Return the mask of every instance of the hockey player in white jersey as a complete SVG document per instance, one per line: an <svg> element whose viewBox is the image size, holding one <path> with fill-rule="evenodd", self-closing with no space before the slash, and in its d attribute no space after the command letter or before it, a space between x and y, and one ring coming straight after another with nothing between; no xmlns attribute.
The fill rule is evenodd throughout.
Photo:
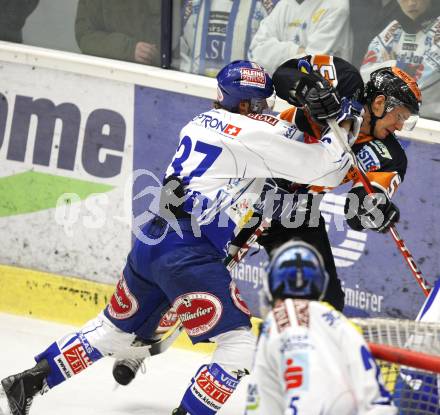
<svg viewBox="0 0 440 415"><path fill-rule="evenodd" d="M273 93L272 79L263 68L249 61L234 61L221 70L218 76L218 97L215 109L197 116L180 131L180 143L168 168L159 205L164 209L159 209L139 232L115 291L104 311L76 332L64 336L35 357L37 364L33 369L5 378L1 382L13 415L27 415L34 395L44 389L54 387L87 368L102 357L119 353L130 346L136 338L147 344L154 341L154 333L163 314L172 306L193 343L212 341L218 344L210 363L201 367L193 377L175 414L214 415L235 390L241 378L251 367L255 342L250 330L250 313L222 261L228 244L242 226L251 207L261 195L266 178L272 177L325 186L336 186L344 179L350 164L349 157L330 131L322 141L311 145L291 140L291 124L262 113ZM356 115L342 112L338 118L349 142L354 141L361 119Z"/></svg>
<svg viewBox="0 0 440 415"><path fill-rule="evenodd" d="M272 309L262 327L248 390L246 415L294 415L298 414L317 415L397 415L397 409L393 404L389 393L382 383L380 370L370 352L368 346L359 332L346 318L327 303L319 301L325 294L329 278L324 266L323 259L315 248L304 242L292 241L280 246L273 256L265 281L264 294Z"/></svg>

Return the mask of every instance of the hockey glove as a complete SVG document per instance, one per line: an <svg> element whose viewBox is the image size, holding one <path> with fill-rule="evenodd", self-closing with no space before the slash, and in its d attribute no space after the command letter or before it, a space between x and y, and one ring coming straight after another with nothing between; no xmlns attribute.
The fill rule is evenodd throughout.
<svg viewBox="0 0 440 415"><path fill-rule="evenodd" d="M294 88L289 93L290 97L289 102L295 105L299 102L309 113L313 119L321 123L330 118L334 118L341 110L341 102L338 93L328 81L317 72L312 72L301 77Z"/></svg>
<svg viewBox="0 0 440 415"><path fill-rule="evenodd" d="M387 232L392 225L399 221L400 217L400 212L397 206L392 202L388 198L379 188L373 186L375 193L371 195L367 195L367 193L363 186L359 186L351 189L347 196L344 210L347 222L350 227L357 231L361 231L365 229L369 229L383 233Z"/></svg>
<svg viewBox="0 0 440 415"><path fill-rule="evenodd" d="M363 105L359 102L353 99L342 98L341 103L341 111L339 112L337 120L338 124L346 120L350 120L352 123L350 133L353 138L353 142L355 142L361 128L362 123L364 120L363 116L365 111Z"/></svg>
<svg viewBox="0 0 440 415"><path fill-rule="evenodd" d="M346 120L351 121L352 125L348 136L349 146L353 145L356 140L360 130L363 120L363 116L364 112L363 105L356 100L348 99L344 97L341 101L341 108L336 118L336 122L339 124ZM325 130L323 134L327 133Z"/></svg>

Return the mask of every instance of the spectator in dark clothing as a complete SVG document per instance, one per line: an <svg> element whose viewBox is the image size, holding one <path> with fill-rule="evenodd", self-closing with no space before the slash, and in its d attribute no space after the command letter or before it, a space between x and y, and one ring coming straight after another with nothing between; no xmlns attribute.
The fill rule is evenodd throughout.
<svg viewBox="0 0 440 415"><path fill-rule="evenodd" d="M27 17L34 11L40 0L0 0L0 40L21 43L23 42L22 31Z"/></svg>
<svg viewBox="0 0 440 415"><path fill-rule="evenodd" d="M353 51L352 63L355 67L359 68L362 62L363 58L372 39L379 33L394 19L396 14L400 8L396 0L350 0L350 16L351 26L353 30L354 42L355 47Z"/></svg>
<svg viewBox="0 0 440 415"><path fill-rule="evenodd" d="M158 66L160 65L160 32L161 2L156 0L79 0L75 25L75 34L78 45L83 53L91 55Z"/></svg>

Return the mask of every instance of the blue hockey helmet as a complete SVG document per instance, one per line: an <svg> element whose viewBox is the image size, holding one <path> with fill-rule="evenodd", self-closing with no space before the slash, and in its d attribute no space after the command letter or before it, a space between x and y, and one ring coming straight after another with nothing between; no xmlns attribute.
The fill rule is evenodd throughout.
<svg viewBox="0 0 440 415"><path fill-rule="evenodd" d="M272 80L269 74L259 64L246 60L237 60L230 63L220 70L217 76L218 87L217 88L217 102L224 108L230 111L237 111L241 101L250 101L252 112L260 113L266 108L270 107L266 99L274 95L274 89Z"/></svg>
<svg viewBox="0 0 440 415"><path fill-rule="evenodd" d="M270 303L275 298L304 298L317 300L321 300L325 295L329 281L329 276L325 269L323 258L317 250L312 246L304 242L298 241L291 241L282 245L274 252L273 257L269 265L266 279L264 283L265 296Z"/></svg>

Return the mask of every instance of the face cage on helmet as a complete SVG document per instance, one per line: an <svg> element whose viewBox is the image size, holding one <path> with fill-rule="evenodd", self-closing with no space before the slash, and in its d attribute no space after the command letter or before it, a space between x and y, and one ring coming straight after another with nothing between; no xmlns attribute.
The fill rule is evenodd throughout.
<svg viewBox="0 0 440 415"><path fill-rule="evenodd" d="M388 96L387 98L386 96L385 107L385 113L389 113L390 112L396 108L401 107L405 107L411 111L412 112L410 108L404 103L398 99L392 96ZM418 121L420 115L412 113L408 119L404 121L402 129L406 131L412 131L415 127Z"/></svg>
<svg viewBox="0 0 440 415"><path fill-rule="evenodd" d="M271 290L269 286L269 278L266 274L263 279L263 288L260 294L259 302L259 306L261 314L264 318L268 313L270 311L274 301ZM329 283L329 277L325 268L324 271L327 275L322 291L320 295L316 300L318 301L322 301L327 291Z"/></svg>
<svg viewBox="0 0 440 415"><path fill-rule="evenodd" d="M293 246L300 246L305 247L311 249L308 243L297 241L290 241L283 246L279 247L274 254L273 258L267 267L266 274L263 279L263 284L262 294L260 298L260 305L262 309L261 311L265 310L265 313L269 309L274 300L269 284L269 275L270 271L276 260L281 254L289 249ZM324 261L320 253L316 251L321 270L326 274L326 276L323 289L318 299L316 300L321 301L325 297L330 281L330 277L327 272L325 268ZM313 251L316 249L312 247Z"/></svg>

